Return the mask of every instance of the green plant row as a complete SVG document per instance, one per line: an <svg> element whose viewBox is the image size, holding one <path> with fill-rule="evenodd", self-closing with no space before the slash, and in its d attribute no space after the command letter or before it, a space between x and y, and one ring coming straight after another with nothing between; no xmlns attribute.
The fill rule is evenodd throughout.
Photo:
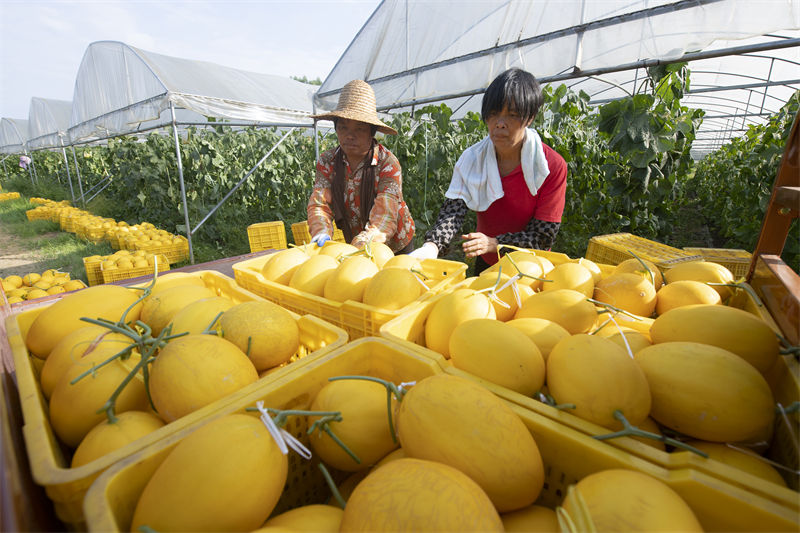
<svg viewBox="0 0 800 533"><path fill-rule="evenodd" d="M773 115L764 126L751 126L745 134L732 140L702 160L698 165L694 181L696 193L704 212L714 214L710 221L725 238L728 248L740 248L752 251L756 244L765 212L771 197L773 186L793 123L800 107L800 92L796 92L777 114ZM800 268L800 226L796 219L790 229L782 257L796 272Z"/></svg>
<svg viewBox="0 0 800 533"><path fill-rule="evenodd" d="M534 124L546 143L565 157L570 171L564 217L555 249L573 256L584 255L589 239L595 235L625 231L675 246L753 248L793 115L797 109L797 95L767 126L755 128L697 165L688 154L704 113L681 106L681 98L689 86L689 72L684 63L652 69L637 94L594 108L589 106L589 96L562 87L545 87L545 103ZM108 186L86 206L91 212L133 224L146 221L174 233L186 233L173 137L154 133L144 138L122 137L109 140L107 144L75 148L84 190ZM249 252L246 226L259 221L284 220L290 242L289 224L306 219L306 203L313 184L315 169L314 137L307 131L295 130L193 236L197 260L207 260ZM463 150L486 135L486 127L475 112L455 120L446 104L393 115L392 126L402 134L380 139L397 156L403 168L404 195L417 225L416 245L435 219L449 184L453 166ZM219 125L206 129L188 128L180 142L190 222L194 227L285 133L274 129L232 129ZM70 195L61 152L36 152L37 183L33 186L27 172L9 164L4 188L32 196L69 200ZM718 240L695 242L693 226L700 226ZM335 136L319 136L320 150L333 146ZM787 246L790 264L797 265L797 246ZM457 250L449 257L460 258Z"/></svg>

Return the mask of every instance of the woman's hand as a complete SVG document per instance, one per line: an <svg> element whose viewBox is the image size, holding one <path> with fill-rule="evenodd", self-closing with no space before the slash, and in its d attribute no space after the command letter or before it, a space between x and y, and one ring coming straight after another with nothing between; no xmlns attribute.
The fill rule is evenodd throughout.
<svg viewBox="0 0 800 533"><path fill-rule="evenodd" d="M462 248L467 257L474 257L488 253L492 253L496 252L498 243L496 239L492 237L489 237L482 233L477 232L466 234L461 237L463 241Z"/></svg>

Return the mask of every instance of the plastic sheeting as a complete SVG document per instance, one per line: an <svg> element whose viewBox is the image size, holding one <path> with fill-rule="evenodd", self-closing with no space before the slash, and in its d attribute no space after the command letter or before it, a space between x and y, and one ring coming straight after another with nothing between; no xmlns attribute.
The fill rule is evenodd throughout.
<svg viewBox="0 0 800 533"><path fill-rule="evenodd" d="M25 143L27 139L28 125L28 121L24 119L2 118L0 121L0 153L7 154L21 153L25 152Z"/></svg>
<svg viewBox="0 0 800 533"><path fill-rule="evenodd" d="M207 116L226 119L268 124L311 124L313 94L318 87L282 77L239 70L207 62L177 58L142 50L119 42L103 41L90 44L84 55L76 78L69 132L72 143L141 131L171 124L170 103L180 112L179 122L205 122Z"/></svg>
<svg viewBox="0 0 800 533"><path fill-rule="evenodd" d="M698 0L668 1L646 0L555 0L535 2L515 0L488 0L457 3L420 0L384 0L354 39L320 89L315 99L319 109L335 108L339 91L346 82L358 78L367 80L374 88L379 108L386 110L444 101L462 112L480 109L481 94L495 76L509 67L520 67L533 73L544 82L564 84L586 92L597 103L631 94L643 79L642 62L671 61L698 52L752 43L800 37L800 0L781 0L762 2L747 0ZM723 124L706 121L704 130L726 129L728 137L737 125L757 122L778 108L799 85L800 46L791 48L742 56L736 54L691 64L693 89L709 89L685 103L706 109L710 115L724 115ZM717 88L747 84L756 86L739 93L713 95ZM710 147L721 138L712 136Z"/></svg>
<svg viewBox="0 0 800 533"><path fill-rule="evenodd" d="M31 150L53 148L58 148L70 144L67 135L72 107L72 103L69 101L48 99L33 97L29 106L27 148Z"/></svg>

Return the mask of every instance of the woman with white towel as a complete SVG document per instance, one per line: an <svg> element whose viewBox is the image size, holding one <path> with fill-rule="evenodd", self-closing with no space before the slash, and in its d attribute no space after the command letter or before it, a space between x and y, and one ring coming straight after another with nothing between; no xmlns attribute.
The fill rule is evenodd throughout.
<svg viewBox="0 0 800 533"><path fill-rule="evenodd" d="M515 67L502 73L492 81L483 96L481 116L488 129L488 136L465 150L455 165L452 178L436 222L425 235L425 243L409 254L418 258L434 258L446 251L450 243L460 232L468 210L476 211L477 227L474 232L461 234L462 248L467 257L476 257L475 275L498 261L497 245L504 244L525 248L550 249L555 241L560 224L565 202L567 167L564 158L543 142L537 132L530 127L543 101L540 85L532 74Z"/></svg>

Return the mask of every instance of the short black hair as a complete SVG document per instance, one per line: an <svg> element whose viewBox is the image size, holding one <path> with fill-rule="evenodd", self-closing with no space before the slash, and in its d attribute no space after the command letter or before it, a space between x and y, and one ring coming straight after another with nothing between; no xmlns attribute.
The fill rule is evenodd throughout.
<svg viewBox="0 0 800 533"><path fill-rule="evenodd" d="M535 77L530 73L518 68L511 68L498 75L491 83L483 95L481 113L481 118L485 123L491 114L502 111L503 107L507 105L512 110L518 113L525 123L534 120L543 101L541 88Z"/></svg>

